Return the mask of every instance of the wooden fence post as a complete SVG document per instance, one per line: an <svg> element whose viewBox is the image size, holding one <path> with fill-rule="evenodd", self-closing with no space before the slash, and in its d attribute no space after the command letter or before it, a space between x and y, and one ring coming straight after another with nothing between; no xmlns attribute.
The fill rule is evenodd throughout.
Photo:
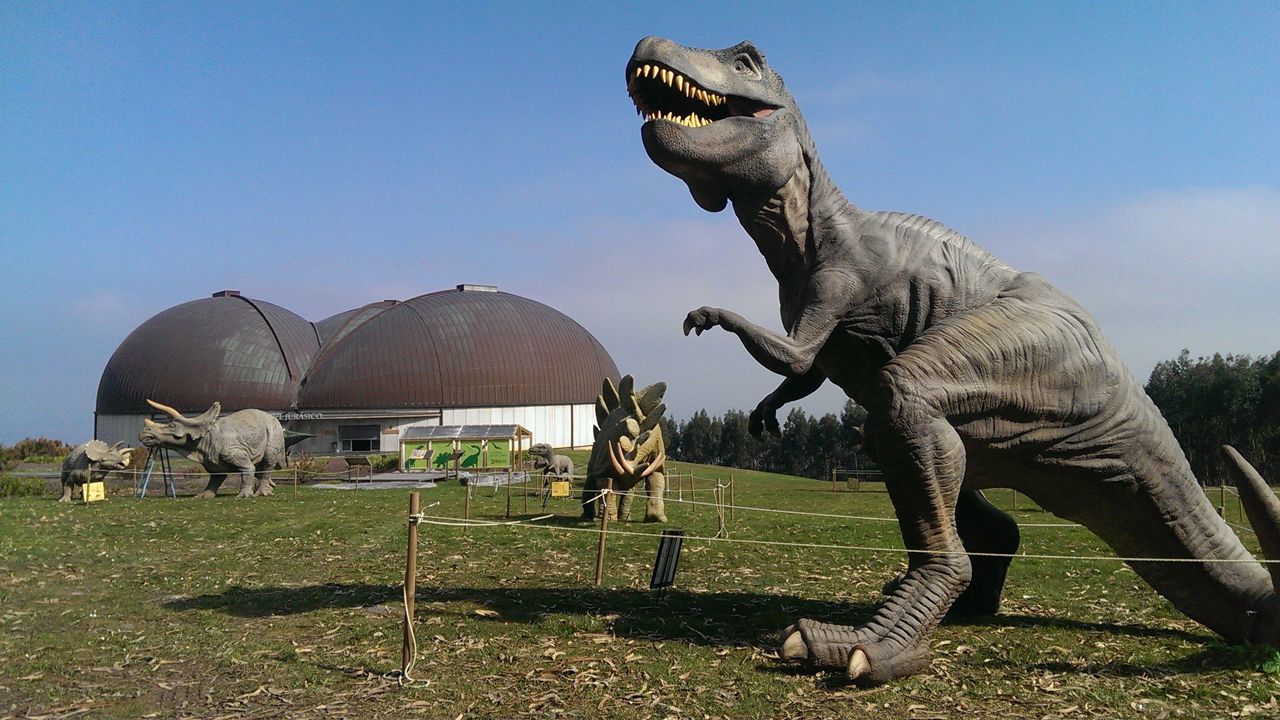
<svg viewBox="0 0 1280 720"><path fill-rule="evenodd" d="M464 533L469 532L469 525L473 484L469 480L465 488L464 520L469 524L463 528Z"/></svg>
<svg viewBox="0 0 1280 720"><path fill-rule="evenodd" d="M605 551L609 514L609 500L612 493L613 480L609 477L606 482L605 492L600 499L600 505L601 521L598 541L594 585L599 588L603 580Z"/></svg>

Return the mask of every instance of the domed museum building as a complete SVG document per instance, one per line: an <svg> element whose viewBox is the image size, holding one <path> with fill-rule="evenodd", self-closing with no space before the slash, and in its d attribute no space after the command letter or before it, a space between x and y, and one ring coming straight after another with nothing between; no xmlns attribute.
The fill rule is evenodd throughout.
<svg viewBox="0 0 1280 720"><path fill-rule="evenodd" d="M544 304L483 285L459 285L456 289L426 294L404 301L382 300L313 323L281 307L228 290L165 310L143 323L124 340L104 368L96 401L95 436L108 442L135 441L144 417L154 417L147 398L195 415L220 401L224 412L253 407L276 414L289 429L313 435L295 448L312 453L396 452L408 428L441 425L520 425L533 433L533 440L559 447L591 444L595 400L604 377L619 381L618 367L599 341L573 319Z"/></svg>

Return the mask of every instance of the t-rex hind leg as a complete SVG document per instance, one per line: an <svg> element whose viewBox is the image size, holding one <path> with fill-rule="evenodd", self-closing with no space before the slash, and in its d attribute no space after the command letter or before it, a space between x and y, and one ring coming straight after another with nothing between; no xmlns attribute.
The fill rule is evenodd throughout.
<svg viewBox="0 0 1280 720"><path fill-rule="evenodd" d="M960 493L956 510L957 529L966 550L971 553L991 553L991 556L971 555L972 581L956 600L947 615L948 619L979 615L988 615L997 613L1011 557L997 557L1016 553L1020 543L1020 534L1016 521L987 500L981 491L965 490Z"/></svg>
<svg viewBox="0 0 1280 720"><path fill-rule="evenodd" d="M970 553L972 576L970 584L955 601L946 616L947 620L976 616L995 614L998 610L1008 567L1012 557L999 557L1015 554L1020 544L1020 532L1014 519L987 501L982 492L975 490L962 490L959 496L956 511L956 525L966 551ZM884 586L883 593L891 596L906 575L899 575Z"/></svg>
<svg viewBox="0 0 1280 720"><path fill-rule="evenodd" d="M873 456L882 468L909 555L908 571L870 621L859 627L834 625L801 619L784 640L782 657L789 660L806 659L817 667L844 669L858 682L874 684L917 673L929 665L929 636L970 581L972 569L956 527L954 512L964 476L966 451L961 439L926 393L936 383L902 383L891 377L884 383L889 393L867 419L875 423L868 434L876 439Z"/></svg>
<svg viewBox="0 0 1280 720"><path fill-rule="evenodd" d="M820 667L843 667L859 683L875 684L918 672L928 666L930 635L974 577L974 571L957 525L956 511L970 458L958 428L962 428L978 452L991 453L990 444L1008 445L1023 435L1028 416L1045 425L1070 425L1070 421L1097 414L1111 384L1112 366L1092 359L1106 357L1095 330L1048 286L1033 279L983 307L936 324L882 368L868 408L867 449L882 467L906 547L910 551L908 572L870 621L856 629L801 620L783 641L783 659L808 661ZM988 584L973 597L990 605L998 596ZM1021 456L1030 450L1007 456L1013 465L1031 461ZM1061 408L1043 399L1070 398Z"/></svg>

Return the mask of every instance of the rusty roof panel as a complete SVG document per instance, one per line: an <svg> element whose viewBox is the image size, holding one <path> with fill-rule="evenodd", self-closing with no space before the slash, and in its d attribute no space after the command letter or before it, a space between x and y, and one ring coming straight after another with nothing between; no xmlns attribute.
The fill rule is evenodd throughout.
<svg viewBox="0 0 1280 720"><path fill-rule="evenodd" d="M149 413L145 399L154 399L188 412L202 412L216 399L228 410L252 407L273 410L305 409L410 409L454 407L545 405L593 402L603 377L619 378L615 362L593 336L569 317L536 301L487 289L436 292L401 303L382 301L312 324L279 306L229 293L178 305L147 320L125 339L106 366L99 385L97 412L105 414Z"/></svg>
<svg viewBox="0 0 1280 720"><path fill-rule="evenodd" d="M314 323L317 332L322 346L339 341L349 332L386 309L398 303L394 300L384 300L367 304L361 307L339 313Z"/></svg>
<svg viewBox="0 0 1280 720"><path fill-rule="evenodd" d="M450 290L416 297L385 310L354 329L333 346L327 346L302 383L298 397L298 409L516 406L593 402L604 377L619 379L618 371L611 357L593 336L569 317L543 304L508 293Z"/></svg>
<svg viewBox="0 0 1280 720"><path fill-rule="evenodd" d="M187 412L202 412L216 399L228 410L252 407L274 410L288 409L294 399L298 382L320 345L311 323L281 307L235 295L220 295L177 305L147 320L123 341L107 364L99 383L96 412L107 414L149 413L148 397Z"/></svg>

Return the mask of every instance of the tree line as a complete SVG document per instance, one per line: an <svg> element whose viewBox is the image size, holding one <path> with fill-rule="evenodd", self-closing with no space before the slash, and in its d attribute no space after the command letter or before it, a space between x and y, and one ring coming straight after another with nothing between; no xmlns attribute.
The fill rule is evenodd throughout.
<svg viewBox="0 0 1280 720"><path fill-rule="evenodd" d="M1192 359L1186 349L1177 358L1157 364L1144 388L1169 423L1198 479L1209 486L1231 481L1220 457L1219 446L1231 443L1270 481L1280 483L1280 353L1256 358L1246 355L1217 355ZM839 415L829 413L816 418L797 407L790 410L782 424L782 436L757 439L748 434L748 413L731 409L722 416L710 416L704 408L683 422L666 417L663 430L669 457L678 460L824 479L835 469L874 469L874 462L854 449L867 411L849 399Z"/></svg>
<svg viewBox="0 0 1280 720"><path fill-rule="evenodd" d="M873 462L856 450L866 411L849 399L839 415L828 413L816 418L797 406L790 410L781 424L781 437L766 434L760 439L753 438L748 431L749 414L739 410L729 410L722 416L710 416L706 410L699 410L682 423L666 417L663 430L668 455L676 460L826 479L834 469L864 469L874 467Z"/></svg>
<svg viewBox="0 0 1280 720"><path fill-rule="evenodd" d="M1222 444L1232 444L1269 482L1280 482L1280 353L1254 358L1248 355L1215 355L1192 360L1188 351L1184 349L1179 357L1156 365L1145 388L1147 393L1160 409L1179 441L1198 479L1208 486L1232 481L1221 458L1219 449Z"/></svg>

